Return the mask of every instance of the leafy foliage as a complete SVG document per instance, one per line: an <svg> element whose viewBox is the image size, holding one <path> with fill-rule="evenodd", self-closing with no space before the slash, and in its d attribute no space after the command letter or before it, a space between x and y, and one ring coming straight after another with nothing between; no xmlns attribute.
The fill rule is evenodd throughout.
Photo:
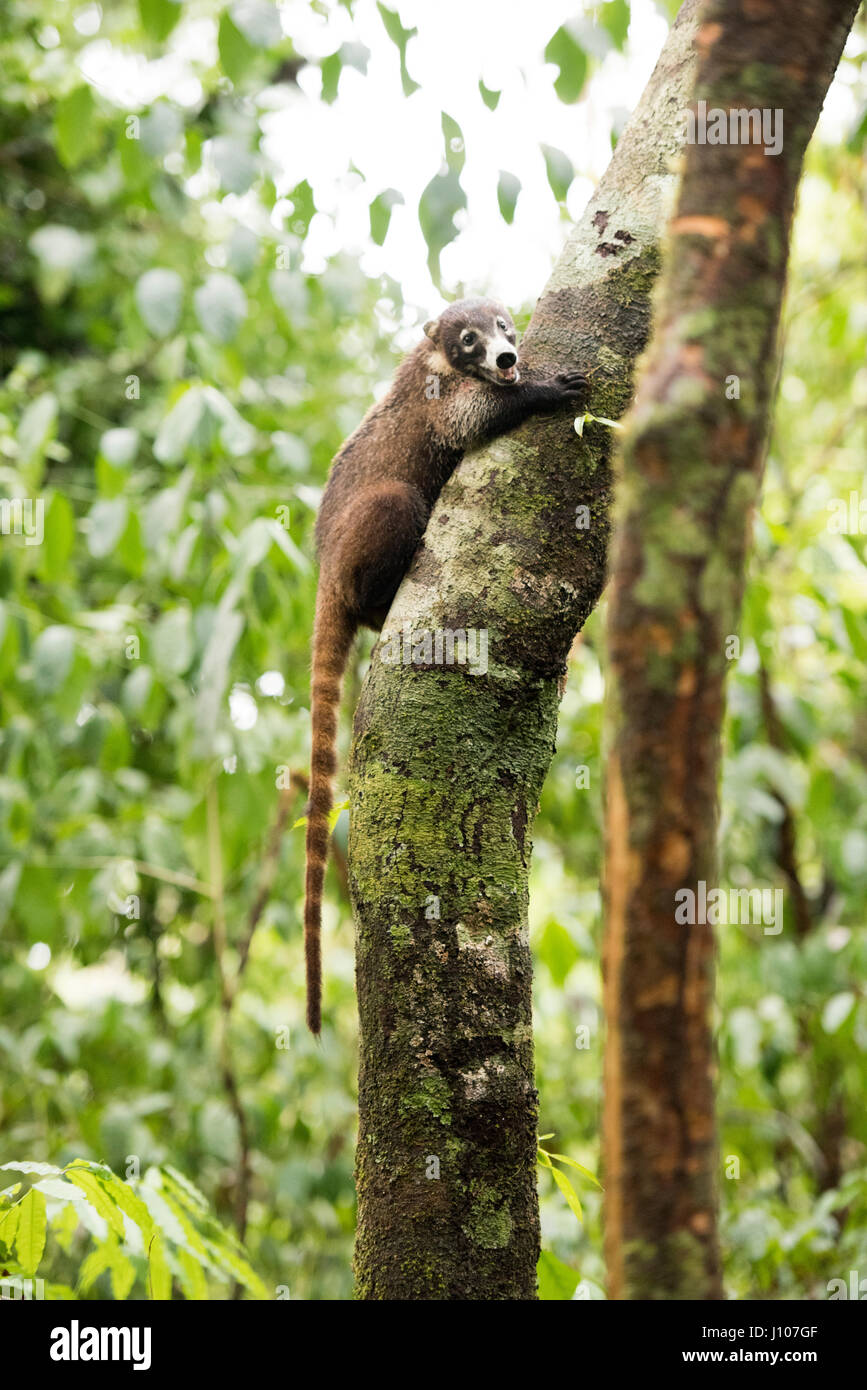
<svg viewBox="0 0 867 1390"><path fill-rule="evenodd" d="M24 1174L32 1181L22 1196L20 1180L0 1193L0 1262L14 1291L22 1280L41 1279L48 1298L111 1297L121 1301L131 1296L169 1300L175 1287L184 1298L227 1297L226 1286L238 1281L255 1299L270 1296L234 1236L214 1219L199 1189L170 1166L149 1168L142 1179L124 1181L105 1165L78 1159L64 1167L27 1161L4 1163L0 1170ZM77 1269L74 1288L70 1282Z"/></svg>
<svg viewBox="0 0 867 1390"><path fill-rule="evenodd" d="M321 1048L303 1030L301 913L314 515L330 459L393 368L406 333L422 320L392 278L365 275L362 257L311 249L324 217L309 164L287 179L269 154L268 123L314 74L329 108L367 71L366 45L341 40L308 59L266 0L123 0L97 8L14 0L4 10L0 233L0 498L23 506L17 534L0 534L0 1102L9 1185L2 1195L0 1236L10 1277L45 1278L46 1297L226 1297L237 1282L248 1297L348 1298L354 1213L355 1023L351 927L341 869L347 814L338 814L326 917L327 1019ZM865 882L864 535L831 533L828 502L862 488L865 443L864 172L854 153L815 149L799 219L780 400L738 666L731 678L722 835L728 880L784 885L779 828L789 807L812 926L762 940L725 928L720 968L723 1154L739 1159L740 1178L723 1176L729 1287L736 1296L823 1296L826 1279L867 1264L865 1244ZM600 614L576 643L556 755L538 821L531 901L541 1115L572 1159L547 1162L598 1168L601 705ZM543 1182L542 1298L603 1297L599 1195L581 1184L583 1223L576 1225L556 1179ZM467 209L463 129L437 110L436 153L418 212L435 272ZM629 6L607 0L596 19L551 50L563 97L587 102L606 55L625 44ZM409 101L416 100L415 32L381 4L382 41ZM385 178L368 189L371 245L381 245L403 197ZM100 65L101 49L148 72L149 97L125 99ZM505 221L524 216L532 191L494 165L490 190ZM577 156L547 145L537 156L558 202L570 193ZM761 667L768 675L783 734L773 745L762 708ZM489 122L509 103L481 81L471 91ZM363 649L347 683L347 711L357 694ZM863 104L850 136L863 140Z"/></svg>

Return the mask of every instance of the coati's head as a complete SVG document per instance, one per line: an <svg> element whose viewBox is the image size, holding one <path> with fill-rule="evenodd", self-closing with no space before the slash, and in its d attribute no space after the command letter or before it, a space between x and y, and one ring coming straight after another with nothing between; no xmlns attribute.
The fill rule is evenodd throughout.
<svg viewBox="0 0 867 1390"><path fill-rule="evenodd" d="M509 312L497 301L486 299L467 299L453 303L436 319L424 324L425 333L441 352L453 369L463 374L506 386L517 384L519 377L517 365L516 330Z"/></svg>

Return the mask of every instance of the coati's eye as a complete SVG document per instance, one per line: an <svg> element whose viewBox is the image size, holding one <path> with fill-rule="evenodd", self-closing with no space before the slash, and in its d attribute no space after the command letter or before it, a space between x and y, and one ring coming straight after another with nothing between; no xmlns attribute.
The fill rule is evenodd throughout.
<svg viewBox="0 0 867 1390"><path fill-rule="evenodd" d="M461 341L464 347L472 347L476 341L476 334L469 330L465 330L461 336Z"/></svg>
<svg viewBox="0 0 867 1390"><path fill-rule="evenodd" d="M505 333L507 330L507 325L503 318L497 318L497 327L501 329Z"/></svg>

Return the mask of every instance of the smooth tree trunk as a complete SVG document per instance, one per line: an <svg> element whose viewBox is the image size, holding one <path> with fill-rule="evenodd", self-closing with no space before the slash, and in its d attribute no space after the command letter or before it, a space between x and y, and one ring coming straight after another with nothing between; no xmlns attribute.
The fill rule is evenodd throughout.
<svg viewBox="0 0 867 1390"><path fill-rule="evenodd" d="M683 177L655 301L653 333L624 440L609 618L614 735L607 767L605 1177L606 1244L611 1298L623 1299L714 1299L722 1297L716 1210L718 1164L714 1116L714 1055L711 1022L714 925L687 921L690 889L700 918L701 888L715 889L717 792L725 674L734 655L751 513L758 494L778 360L778 335L791 222L804 154L858 5L851 0L710 0L701 6L694 112L753 110L782 114L782 149L770 155L760 143L687 143Z"/></svg>
<svg viewBox="0 0 867 1390"><path fill-rule="evenodd" d="M442 494L374 652L357 711L351 765L350 882L355 912L360 1038L357 1295L361 1299L529 1300L535 1298L539 1232L535 1169L538 1100L534 1083L527 889L533 819L554 746L560 686L570 645L601 592L606 563L610 430L591 423L579 439L568 413L536 420L464 460ZM580 224L574 229L530 324L522 352L531 365L589 370L594 414L617 418L629 401L633 364L648 340L651 290L660 264L659 239L675 194L679 120L694 78L695 0L687 0L652 79ZM470 633L469 663L429 658L423 635ZM406 632L416 660L395 662L392 635Z"/></svg>

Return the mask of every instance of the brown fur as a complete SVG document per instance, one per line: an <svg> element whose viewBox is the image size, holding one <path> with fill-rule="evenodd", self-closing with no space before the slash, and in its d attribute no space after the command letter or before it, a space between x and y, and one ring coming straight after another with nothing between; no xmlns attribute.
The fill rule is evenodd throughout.
<svg viewBox="0 0 867 1390"><path fill-rule="evenodd" d="M556 408L586 395L586 379L574 371L528 376L517 362L520 379L507 379L517 360L515 328L507 311L493 300L458 301L425 327L426 338L401 362L388 394L371 409L335 457L317 521L316 538L320 567L313 641L311 707L312 751L306 846L305 942L308 1026L315 1035L321 1030L321 908L336 757L336 733L342 678L355 633L361 625L379 631L417 548L433 504L464 452L511 429L531 414Z"/></svg>

